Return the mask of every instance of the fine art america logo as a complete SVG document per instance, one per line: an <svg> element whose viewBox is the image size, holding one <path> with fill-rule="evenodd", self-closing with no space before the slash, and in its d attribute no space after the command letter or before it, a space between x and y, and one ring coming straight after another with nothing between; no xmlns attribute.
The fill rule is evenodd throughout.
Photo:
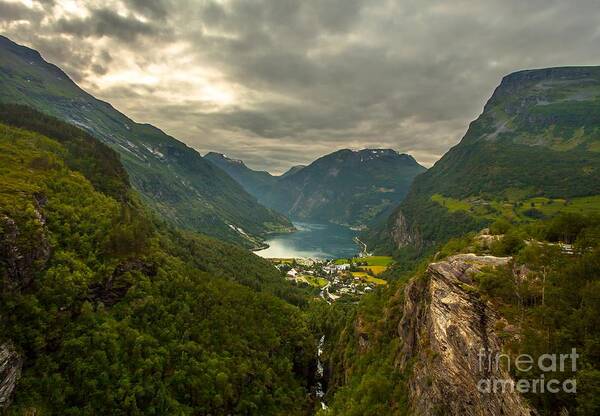
<svg viewBox="0 0 600 416"><path fill-rule="evenodd" d="M576 394L576 381L573 377L562 380L555 378L546 378L546 374L569 373L574 374L577 370L577 360L580 356L574 347L569 354L541 354L536 361L530 354L521 354L513 360L510 356L500 353L493 355L482 349L478 354L480 374L487 374L491 376L480 379L477 385L479 391L483 393L502 393L509 392L530 393L557 393L562 392ZM540 371L535 371L537 378L531 379L522 378L514 380L510 378L498 378L493 374L502 374L501 366L509 373L514 369L521 373L528 373L535 369Z"/></svg>

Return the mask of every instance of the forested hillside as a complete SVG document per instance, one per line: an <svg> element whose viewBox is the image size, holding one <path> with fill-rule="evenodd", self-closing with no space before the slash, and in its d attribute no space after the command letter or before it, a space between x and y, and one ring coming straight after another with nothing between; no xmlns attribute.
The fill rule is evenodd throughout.
<svg viewBox="0 0 600 416"><path fill-rule="evenodd" d="M151 125L136 123L105 102L98 100L78 87L62 70L44 60L37 51L16 44L0 35L0 102L24 104L80 127L110 147L118 153L134 187L147 205L162 217L174 225L254 248L261 246L264 236L270 233L289 231L292 225L285 217L263 207L231 178L203 159L198 152Z"/></svg>
<svg viewBox="0 0 600 416"><path fill-rule="evenodd" d="M130 188L127 176L116 153L81 130L23 107L3 105L0 109L0 317L0 348L17 358L8 362L15 374L22 370L21 379L1 391L2 407L7 393L13 405L3 411L8 415L153 414L239 414L258 415L305 414L308 403L308 370L312 365L316 343L300 310L283 299L303 305L307 295L300 289L288 285L270 264L245 250L209 238L176 231L154 219Z"/></svg>

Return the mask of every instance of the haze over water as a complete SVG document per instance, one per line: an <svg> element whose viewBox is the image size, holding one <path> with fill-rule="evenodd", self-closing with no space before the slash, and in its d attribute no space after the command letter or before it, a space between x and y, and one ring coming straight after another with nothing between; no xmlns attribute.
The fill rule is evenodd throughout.
<svg viewBox="0 0 600 416"><path fill-rule="evenodd" d="M348 228L334 224L323 224L299 222L294 222L294 226L299 230L294 233L274 236L274 237L265 241L269 244L269 248L255 252L257 255L267 258L297 258L302 257L320 259L327 259L349 257L358 254L359 248L353 239L358 233Z"/></svg>

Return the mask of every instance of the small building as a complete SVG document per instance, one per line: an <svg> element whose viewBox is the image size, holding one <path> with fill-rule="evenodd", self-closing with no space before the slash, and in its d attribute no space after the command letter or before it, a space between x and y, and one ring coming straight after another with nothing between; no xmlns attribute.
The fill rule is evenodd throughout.
<svg viewBox="0 0 600 416"><path fill-rule="evenodd" d="M295 261L299 264L303 266L310 267L314 265L315 263L316 262L312 259L308 258L299 258Z"/></svg>
<svg viewBox="0 0 600 416"><path fill-rule="evenodd" d="M298 274L298 272L293 268L291 269L287 272L287 276L295 278Z"/></svg>

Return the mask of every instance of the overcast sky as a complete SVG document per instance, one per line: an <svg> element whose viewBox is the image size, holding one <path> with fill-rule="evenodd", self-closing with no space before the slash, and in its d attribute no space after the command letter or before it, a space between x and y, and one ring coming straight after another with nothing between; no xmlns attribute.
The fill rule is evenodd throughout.
<svg viewBox="0 0 600 416"><path fill-rule="evenodd" d="M249 166L278 173L295 164L302 164L340 148L387 147L412 154L427 167L461 139L470 121L476 118L503 75L521 69L552 66L600 64L600 5L598 0L303 0L10 0L0 0L0 31L15 41L39 50L46 59L64 69L79 85L100 99L106 100L136 121L152 123L202 152L217 151L245 160Z"/></svg>

